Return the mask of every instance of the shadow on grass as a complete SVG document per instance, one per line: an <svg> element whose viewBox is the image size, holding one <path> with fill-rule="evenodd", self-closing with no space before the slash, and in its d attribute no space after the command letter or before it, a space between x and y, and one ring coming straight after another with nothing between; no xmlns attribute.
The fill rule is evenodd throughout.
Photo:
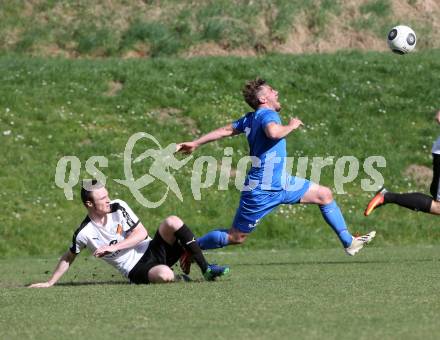
<svg viewBox="0 0 440 340"><path fill-rule="evenodd" d="M358 265L359 264L373 264L408 263L434 262L440 261L439 259L434 259L410 259L376 260L370 260L372 261L366 260L362 261L358 260L350 261L303 261L281 262L255 263L238 263L232 266L288 266L311 265L337 265L346 264L350 265L354 264Z"/></svg>
<svg viewBox="0 0 440 340"><path fill-rule="evenodd" d="M73 287L78 286L85 286L106 285L129 285L138 286L135 284L125 280L117 281L112 281L108 280L110 281L74 281L57 283L55 286ZM176 274L175 279L175 283L184 282L198 282L199 280L192 280L188 275L182 274ZM21 287L26 287L30 284L26 284L26 285ZM144 284L139 284L140 287Z"/></svg>
<svg viewBox="0 0 440 340"><path fill-rule="evenodd" d="M75 282L71 281L73 282L63 282L55 284L53 287L62 286L67 287L72 286L85 286L104 285L128 285L131 283L127 281L81 281ZM29 288L27 287L33 283L27 283L23 285L1 285L0 283L0 288Z"/></svg>
<svg viewBox="0 0 440 340"><path fill-rule="evenodd" d="M132 284L128 281L79 281L77 282L67 282L57 283L56 286L81 286L100 285L127 285Z"/></svg>

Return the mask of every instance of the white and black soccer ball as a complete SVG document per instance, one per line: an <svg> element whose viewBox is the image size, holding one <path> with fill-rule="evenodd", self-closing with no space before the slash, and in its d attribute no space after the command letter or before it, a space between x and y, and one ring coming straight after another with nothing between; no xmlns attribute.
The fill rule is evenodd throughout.
<svg viewBox="0 0 440 340"><path fill-rule="evenodd" d="M415 48L417 39L414 31L410 27L403 25L399 25L394 27L389 31L387 39L388 45L391 50L396 53L401 54L405 54L411 52Z"/></svg>

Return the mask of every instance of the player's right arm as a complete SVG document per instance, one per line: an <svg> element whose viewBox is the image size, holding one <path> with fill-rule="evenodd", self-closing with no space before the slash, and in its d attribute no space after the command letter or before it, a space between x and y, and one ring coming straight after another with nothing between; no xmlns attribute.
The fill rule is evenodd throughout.
<svg viewBox="0 0 440 340"><path fill-rule="evenodd" d="M294 130L299 128L299 127L303 125L303 122L297 118L293 118L289 121L288 125L284 125L276 123L277 122L272 122L266 125L264 129L265 133L268 138L278 140L276 139L281 139L285 137Z"/></svg>
<svg viewBox="0 0 440 340"><path fill-rule="evenodd" d="M72 253L69 249L63 255L59 261L51 277L48 281L44 282L31 284L28 288L47 288L52 286L65 274L76 257L76 254Z"/></svg>
<svg viewBox="0 0 440 340"><path fill-rule="evenodd" d="M189 154L196 150L200 146L209 142L215 141L227 137L236 135L242 132L233 128L232 123L227 125L219 128L210 132L191 142L184 142L177 145L177 151Z"/></svg>

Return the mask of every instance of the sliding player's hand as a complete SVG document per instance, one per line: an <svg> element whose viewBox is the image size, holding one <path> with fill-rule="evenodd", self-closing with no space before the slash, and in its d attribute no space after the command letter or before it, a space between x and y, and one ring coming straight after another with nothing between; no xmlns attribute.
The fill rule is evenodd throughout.
<svg viewBox="0 0 440 340"><path fill-rule="evenodd" d="M28 286L28 288L48 288L52 286L53 285L49 282L43 282L39 283L35 283Z"/></svg>
<svg viewBox="0 0 440 340"><path fill-rule="evenodd" d="M111 245L106 245L108 246L103 246L95 250L95 251L93 254L93 256L98 257L102 257L109 254L113 253L115 250L113 246Z"/></svg>

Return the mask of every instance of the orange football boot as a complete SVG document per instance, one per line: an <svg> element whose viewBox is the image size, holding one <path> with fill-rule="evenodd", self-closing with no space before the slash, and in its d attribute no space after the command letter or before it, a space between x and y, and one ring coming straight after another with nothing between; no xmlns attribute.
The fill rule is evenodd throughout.
<svg viewBox="0 0 440 340"><path fill-rule="evenodd" d="M364 212L365 217L366 216L370 215L373 210L380 206L384 204L384 194L388 191L384 188L381 188L375 195L368 204Z"/></svg>

